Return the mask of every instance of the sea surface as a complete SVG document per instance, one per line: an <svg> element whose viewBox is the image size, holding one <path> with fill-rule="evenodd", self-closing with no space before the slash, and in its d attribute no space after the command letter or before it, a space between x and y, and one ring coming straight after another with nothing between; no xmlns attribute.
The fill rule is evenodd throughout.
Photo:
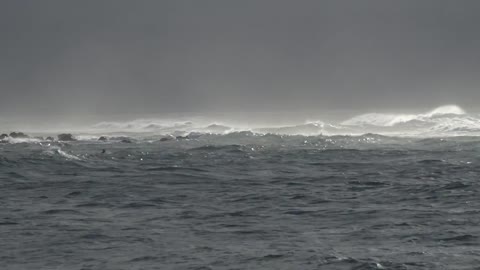
<svg viewBox="0 0 480 270"><path fill-rule="evenodd" d="M222 269L399 269L480 269L480 115L468 113L458 106L446 105L423 113L409 114L367 113L336 123L313 120L287 125L272 124L261 126L244 125L198 118L178 119L141 119L98 123L61 132L73 132L72 136L59 136L45 125L37 130L17 130L0 123L1 132L26 131L26 135L18 133L0 137L0 270L59 270Z"/></svg>
<svg viewBox="0 0 480 270"><path fill-rule="evenodd" d="M480 269L480 136L458 136L425 138L386 136L371 134L351 136L257 134L250 132L233 132L221 135L206 133L182 137L138 136L129 140L110 138L106 141L83 139L71 142L47 141L43 139L10 140L0 144L0 269L106 269L419 269Z"/></svg>

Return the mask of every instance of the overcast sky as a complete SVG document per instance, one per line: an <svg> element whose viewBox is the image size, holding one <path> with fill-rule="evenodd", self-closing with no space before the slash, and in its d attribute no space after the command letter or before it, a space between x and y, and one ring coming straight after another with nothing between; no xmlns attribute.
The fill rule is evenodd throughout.
<svg viewBox="0 0 480 270"><path fill-rule="evenodd" d="M12 115L93 114L144 114L260 111L331 110L345 110L362 112L382 110L426 109L445 104L457 104L468 110L480 108L480 1L404 0L333 0L329 1L313 0L171 0L109 0L1 0L0 8L0 116Z"/></svg>

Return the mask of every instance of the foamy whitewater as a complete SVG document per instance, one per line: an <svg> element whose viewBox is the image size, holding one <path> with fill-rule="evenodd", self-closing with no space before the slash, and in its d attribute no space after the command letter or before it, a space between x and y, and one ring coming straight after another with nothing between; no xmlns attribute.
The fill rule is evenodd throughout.
<svg viewBox="0 0 480 270"><path fill-rule="evenodd" d="M30 130L27 135L5 136L0 143L0 269L307 269L476 269L480 264L480 183L480 116L467 113L459 106L449 105L419 114L364 114L336 123L315 120L288 126L242 125L197 118L187 119L143 119L125 122L104 122L70 131L73 136L59 136L50 130Z"/></svg>
<svg viewBox="0 0 480 270"><path fill-rule="evenodd" d="M461 108L455 105L446 105L422 114L393 114L371 113L360 115L338 123L328 123L321 120L309 121L289 126L258 126L234 125L209 121L205 119L188 121L149 119L143 119L127 122L105 122L99 123L90 128L89 132L124 132L141 133L185 135L189 133L227 134L237 132L247 131L257 134L300 135L308 136L325 135L359 135L369 133L394 136L434 137L443 136L461 136L480 135L480 116L468 114Z"/></svg>

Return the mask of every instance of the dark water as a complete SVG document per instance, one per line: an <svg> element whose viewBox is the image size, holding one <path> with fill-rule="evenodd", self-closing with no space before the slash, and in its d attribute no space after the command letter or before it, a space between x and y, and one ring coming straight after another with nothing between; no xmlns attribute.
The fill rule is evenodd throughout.
<svg viewBox="0 0 480 270"><path fill-rule="evenodd" d="M371 135L356 137L304 137L256 136L236 134L224 136L202 136L193 140L161 142L141 140L130 144L86 141L68 143L0 143L0 269L479 269L480 263L480 138L400 139Z"/></svg>

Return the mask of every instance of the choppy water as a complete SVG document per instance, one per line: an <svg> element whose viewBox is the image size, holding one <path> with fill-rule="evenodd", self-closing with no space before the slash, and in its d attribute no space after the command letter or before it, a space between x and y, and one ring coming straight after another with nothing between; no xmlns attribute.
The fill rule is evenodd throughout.
<svg viewBox="0 0 480 270"><path fill-rule="evenodd" d="M386 137L377 135L324 137L257 135L243 132L224 135L199 135L195 138L161 142L155 137L140 139L132 143L84 141L66 143L39 141L0 144L0 269L476 269L480 264L480 137L459 137L422 139Z"/></svg>

